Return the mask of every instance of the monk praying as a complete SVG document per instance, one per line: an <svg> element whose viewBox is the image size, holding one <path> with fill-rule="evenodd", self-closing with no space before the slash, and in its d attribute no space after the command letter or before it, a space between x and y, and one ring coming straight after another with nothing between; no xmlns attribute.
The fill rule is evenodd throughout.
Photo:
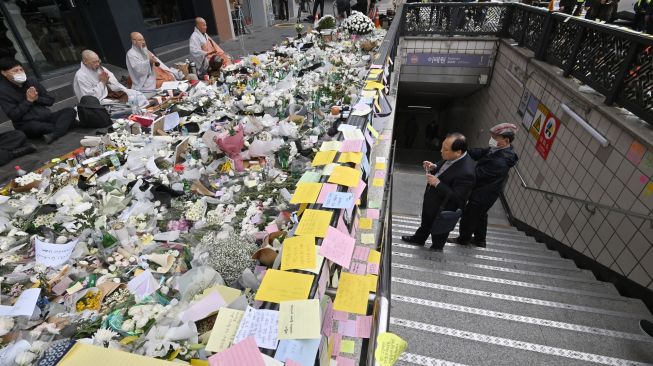
<svg viewBox="0 0 653 366"><path fill-rule="evenodd" d="M148 49L144 38L141 33L133 32L131 34L132 48L126 53L126 63L132 84L132 89L143 91L149 91L160 88L163 83L167 81L183 80L184 76L182 72L174 68L169 68Z"/></svg>
<svg viewBox="0 0 653 366"><path fill-rule="evenodd" d="M206 22L203 18L199 17L195 19L195 29L190 38L189 47L192 60L195 62L198 74L202 75L210 71L220 71L218 70L209 70L232 64L231 57L221 49L213 39L206 34L207 26Z"/></svg>

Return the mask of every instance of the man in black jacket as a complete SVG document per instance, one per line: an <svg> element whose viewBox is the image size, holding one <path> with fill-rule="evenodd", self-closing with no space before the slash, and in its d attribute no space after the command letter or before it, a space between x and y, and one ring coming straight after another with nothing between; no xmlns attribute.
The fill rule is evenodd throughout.
<svg viewBox="0 0 653 366"><path fill-rule="evenodd" d="M518 161L518 157L511 144L514 139L517 128L514 124L502 123L490 128L491 138L489 143L490 147L484 148L477 148L469 150L469 156L476 161L476 182L472 192L463 212L459 229L459 237L450 240L455 243L464 245L472 243L480 247L486 247L487 219L487 213L498 198L507 180L509 171Z"/></svg>
<svg viewBox="0 0 653 366"><path fill-rule="evenodd" d="M77 113L71 108L65 108L56 112L51 112L48 107L53 105L54 98L49 96L45 88L35 79L27 77L20 63L13 59L1 59L0 64L0 72L2 76L0 80L0 107L12 121L15 129L23 132L29 137L42 137L48 144L66 134L74 123Z"/></svg>
<svg viewBox="0 0 653 366"><path fill-rule="evenodd" d="M423 245L430 234L432 239L432 249L436 251L442 251L449 233L439 234L433 224L441 211L455 211L464 207L466 201L474 185L474 165L467 153L467 145L465 137L457 132L448 135L441 145L442 160L436 164L424 160L423 165L426 171L427 184L424 196L420 226L413 236L402 236L402 240L411 244Z"/></svg>

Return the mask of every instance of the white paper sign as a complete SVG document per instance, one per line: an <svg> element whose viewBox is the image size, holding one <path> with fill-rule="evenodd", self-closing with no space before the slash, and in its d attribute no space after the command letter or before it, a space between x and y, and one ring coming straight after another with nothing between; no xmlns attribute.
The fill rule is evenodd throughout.
<svg viewBox="0 0 653 366"><path fill-rule="evenodd" d="M41 288L31 288L23 291L13 306L0 305L0 316L6 316L10 317L19 316L32 316L40 294Z"/></svg>
<svg viewBox="0 0 653 366"><path fill-rule="evenodd" d="M70 257L78 241L77 239L64 244L55 244L44 242L35 237L35 259L38 264L42 264L48 267L56 267L65 263Z"/></svg>
<svg viewBox="0 0 653 366"><path fill-rule="evenodd" d="M163 82L160 89L163 90L173 90L178 88L180 83L179 81L165 81L167 82Z"/></svg>
<svg viewBox="0 0 653 366"><path fill-rule="evenodd" d="M173 113L169 114L164 117L164 130L167 131L174 128L178 126L180 122L180 117L177 111Z"/></svg>
<svg viewBox="0 0 653 366"><path fill-rule="evenodd" d="M254 336L258 347L269 349L276 349L278 341L278 334L277 330L278 326L278 311L274 310L258 310L251 307L248 307L242 320L233 342L235 344L250 336Z"/></svg>
<svg viewBox="0 0 653 366"><path fill-rule="evenodd" d="M141 301L142 299L158 290L160 286L159 282L154 278L151 272L148 270L133 278L133 279L128 282L128 289L134 294L137 301Z"/></svg>

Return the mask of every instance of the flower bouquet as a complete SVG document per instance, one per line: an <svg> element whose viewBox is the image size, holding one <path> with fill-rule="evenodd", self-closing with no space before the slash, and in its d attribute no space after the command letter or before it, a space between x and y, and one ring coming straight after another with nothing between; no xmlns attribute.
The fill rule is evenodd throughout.
<svg viewBox="0 0 653 366"><path fill-rule="evenodd" d="M347 30L350 34L361 35L367 34L375 30L375 26L371 19L364 14L357 11L353 11L351 15L343 21L342 27Z"/></svg>

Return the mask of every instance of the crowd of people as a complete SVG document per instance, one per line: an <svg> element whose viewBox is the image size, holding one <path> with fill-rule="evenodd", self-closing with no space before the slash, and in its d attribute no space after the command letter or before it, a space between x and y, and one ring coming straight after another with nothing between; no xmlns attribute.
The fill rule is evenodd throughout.
<svg viewBox="0 0 653 366"><path fill-rule="evenodd" d="M66 134L71 128L78 127L100 128L109 126L111 122L108 109L104 119L85 118L79 110L83 108L99 108L119 105L126 106L130 99L137 100L147 100L140 95L155 92L164 82L188 79L196 79L200 76L214 72L222 67L232 63L231 59L206 32L207 28L206 21L198 17L195 22L195 28L189 40L190 57L196 69L184 70L166 66L154 53L149 50L142 34L137 32L131 33L132 48L126 53L126 63L129 77L127 86L121 84L113 73L103 66L97 53L91 50L84 50L81 55L82 61L73 81L74 93L79 103L76 110L69 107L53 112L50 108L56 100L37 79L28 76L19 61L9 58L0 59L0 107L12 122L14 130L0 134L0 166L16 158L34 152L36 148L28 139L42 139L47 145Z"/></svg>

